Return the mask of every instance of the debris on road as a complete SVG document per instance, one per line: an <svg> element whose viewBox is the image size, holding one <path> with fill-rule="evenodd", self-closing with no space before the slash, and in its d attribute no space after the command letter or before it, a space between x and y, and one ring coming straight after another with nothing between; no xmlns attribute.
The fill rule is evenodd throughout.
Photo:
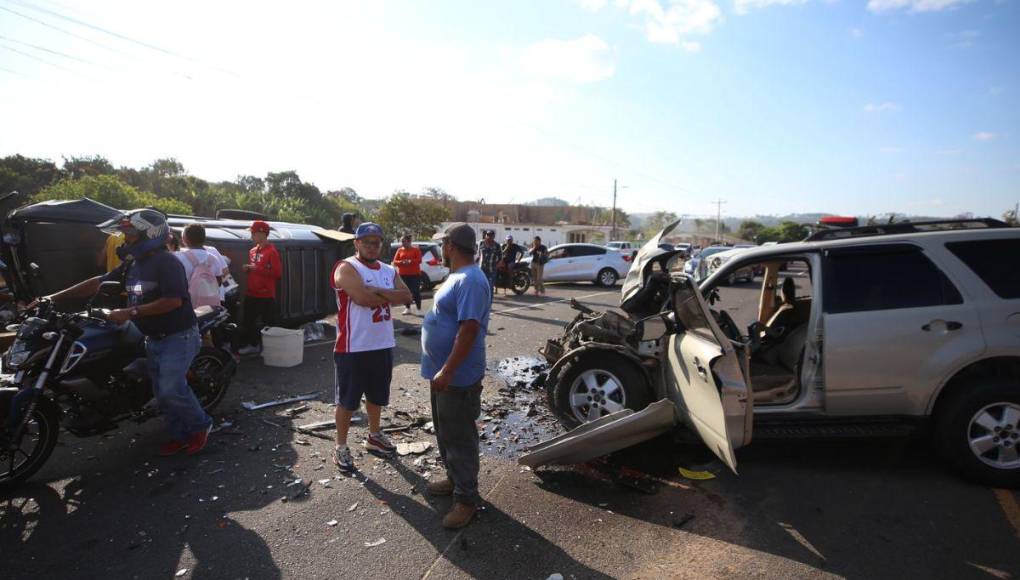
<svg viewBox="0 0 1020 580"><path fill-rule="evenodd" d="M328 428L335 427L335 420L327 420L325 421L320 421L303 425L297 427L297 430L302 431L314 431L323 429ZM352 418L352 424L354 421L352 416Z"/></svg>
<svg viewBox="0 0 1020 580"><path fill-rule="evenodd" d="M680 475L688 479L697 481L710 480L716 478L713 473L706 471L689 470L683 467L679 467L678 471Z"/></svg>
<svg viewBox="0 0 1020 580"><path fill-rule="evenodd" d="M259 404L257 404L253 401L246 401L241 403L241 405L245 410L253 411L265 408L293 403L303 401L310 400L318 398L320 393L318 391L283 399L279 399Z"/></svg>
<svg viewBox="0 0 1020 580"><path fill-rule="evenodd" d="M383 544L387 541L385 538L380 538L377 540L373 541L364 543L365 547L376 547Z"/></svg>
<svg viewBox="0 0 1020 580"><path fill-rule="evenodd" d="M188 568L182 568L175 573L175 577L181 577L185 576L188 572Z"/></svg>
<svg viewBox="0 0 1020 580"><path fill-rule="evenodd" d="M347 512L354 512L357 508L359 504L359 502L356 502L350 506L347 510Z"/></svg>
<svg viewBox="0 0 1020 580"><path fill-rule="evenodd" d="M398 443L396 447L398 456L406 456L410 454L420 455L428 451L431 447L432 443L428 441L415 441L408 443Z"/></svg>
<svg viewBox="0 0 1020 580"><path fill-rule="evenodd" d="M327 526L331 527L335 527L339 524L338 520L334 519L327 522L326 521Z"/></svg>
<svg viewBox="0 0 1020 580"><path fill-rule="evenodd" d="M509 387L515 389L528 389L537 387L544 383L544 376L548 366L547 362L536 357L517 356L502 360L498 363L496 371L499 376L504 379Z"/></svg>

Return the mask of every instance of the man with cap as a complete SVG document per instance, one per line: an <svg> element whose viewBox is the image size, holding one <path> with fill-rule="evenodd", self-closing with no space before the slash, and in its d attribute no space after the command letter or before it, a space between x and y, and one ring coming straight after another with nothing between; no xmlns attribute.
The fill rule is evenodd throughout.
<svg viewBox="0 0 1020 580"><path fill-rule="evenodd" d="M238 353L242 355L259 353L261 341L260 328L275 322L276 314L276 285L282 274L280 255L276 249L268 240L270 229L269 223L259 220L252 222L250 230L254 245L249 251L249 262L242 267L247 274L247 284L243 304L242 328Z"/></svg>
<svg viewBox="0 0 1020 580"><path fill-rule="evenodd" d="M337 338L335 346L335 410L336 442L333 461L341 473L350 474L356 470L347 441L352 415L357 411L364 395L369 423L369 434L365 442L367 451L388 456L393 454L395 447L382 433L380 425L381 408L388 405L395 343L391 304L407 304L411 299L411 293L392 266L379 261L383 240L383 231L376 223L367 222L359 225L355 233L355 255L337 263L331 277L338 307Z"/></svg>
<svg viewBox="0 0 1020 580"><path fill-rule="evenodd" d="M468 224L458 223L433 237L442 241L443 257L451 271L448 279L435 294L432 308L426 315L422 331L421 376L430 381L432 415L440 454L445 465L447 478L428 483L428 493L435 495L453 495L454 505L442 521L445 527L453 529L466 526L474 516L478 504L479 438L476 422L480 414L480 397L486 361L485 344L491 304L491 288L486 276L474 261L476 243L474 230Z"/></svg>
<svg viewBox="0 0 1020 580"><path fill-rule="evenodd" d="M499 269L499 265L502 257L500 245L495 241L495 230L486 230L483 235L483 241L479 244L478 258L478 262L481 269L486 276L490 285L493 289L493 297L495 294L495 282Z"/></svg>

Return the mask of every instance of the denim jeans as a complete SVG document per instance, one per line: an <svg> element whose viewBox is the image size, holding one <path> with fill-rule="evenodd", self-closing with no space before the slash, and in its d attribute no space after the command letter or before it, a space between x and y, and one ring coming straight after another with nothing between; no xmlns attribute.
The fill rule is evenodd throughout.
<svg viewBox="0 0 1020 580"><path fill-rule="evenodd" d="M160 339L150 337L146 338L147 365L156 401L166 423L171 436L179 440L186 440L190 434L206 429L212 424L212 419L203 409L187 381L187 373L191 364L201 347L201 341L197 329L193 328L172 334Z"/></svg>

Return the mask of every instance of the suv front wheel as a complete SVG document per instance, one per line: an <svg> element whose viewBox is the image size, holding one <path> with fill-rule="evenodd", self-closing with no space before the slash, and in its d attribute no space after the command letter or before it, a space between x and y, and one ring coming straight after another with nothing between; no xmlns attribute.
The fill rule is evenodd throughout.
<svg viewBox="0 0 1020 580"><path fill-rule="evenodd" d="M996 378L975 378L963 387L941 410L937 419L938 437L947 459L967 478L994 487L1020 487L1020 387L1013 381Z"/></svg>

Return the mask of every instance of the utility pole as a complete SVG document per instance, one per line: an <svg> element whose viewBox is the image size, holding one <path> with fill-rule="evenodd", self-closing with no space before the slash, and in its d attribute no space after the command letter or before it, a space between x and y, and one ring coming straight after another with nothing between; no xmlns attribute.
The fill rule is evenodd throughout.
<svg viewBox="0 0 1020 580"><path fill-rule="evenodd" d="M717 206L717 215L716 226L715 243L721 243L720 235L721 221L721 206L728 202L722 199L711 202Z"/></svg>
<svg viewBox="0 0 1020 580"><path fill-rule="evenodd" d="M617 181L614 177L613 195L613 199L611 221L611 232L610 241L616 240L616 214L617 192Z"/></svg>

